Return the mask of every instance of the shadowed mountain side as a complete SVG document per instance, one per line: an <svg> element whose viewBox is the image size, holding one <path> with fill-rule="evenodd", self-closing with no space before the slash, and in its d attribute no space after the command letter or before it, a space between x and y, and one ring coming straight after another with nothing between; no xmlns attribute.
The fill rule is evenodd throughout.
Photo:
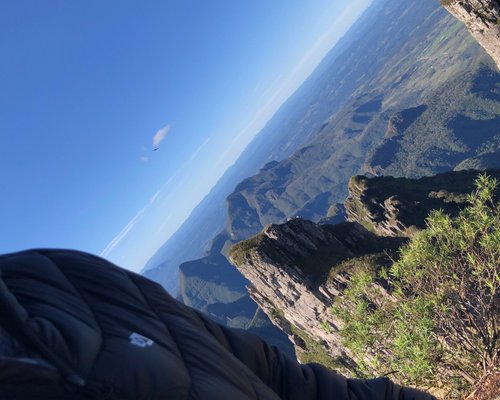
<svg viewBox="0 0 500 400"><path fill-rule="evenodd" d="M385 168L392 163L396 154L399 149L398 139L402 136L403 132L411 126L422 114L428 108L425 104L420 106L410 108L394 114L389 120L387 130L384 136L383 142L375 149L370 152L371 154L365 163L364 167L366 171L376 175L382 174Z"/></svg>
<svg viewBox="0 0 500 400"><path fill-rule="evenodd" d="M184 263L179 267L180 273L180 297L184 304L202 310L209 305L216 303L221 303L225 304L232 303L247 295L245 286L248 282L234 268L223 255L215 255ZM252 315L256 311L252 310Z"/></svg>
<svg viewBox="0 0 500 400"><path fill-rule="evenodd" d="M495 166L495 155L500 148L500 74L495 71L491 63L479 63L471 70L465 72L452 79L435 92L423 99L423 105L396 113L391 117L384 139L381 144L371 151L364 166L364 171L379 175L387 175L413 177L428 175L453 169L465 159L478 157L484 161L473 166L485 168Z"/></svg>
<svg viewBox="0 0 500 400"><path fill-rule="evenodd" d="M387 177L380 177L368 178L364 176L354 176L349 182L349 195L345 203L347 219L361 224L370 231L383 236L411 236L419 229L425 228L425 219L431 210L441 209L448 215L455 216L466 205L467 195L474 190L474 182L479 172L474 170L465 170L456 172L450 172L433 176L414 179ZM493 169L484 171L490 176L500 179L500 169Z"/></svg>
<svg viewBox="0 0 500 400"><path fill-rule="evenodd" d="M261 233L235 245L230 249L229 256L232 262L239 266L243 264L250 253L259 256L264 254L277 264L292 266L299 276L307 277L307 282L310 287L316 287L326 281L332 266L346 259L367 254L380 252L384 250L396 250L405 241L397 238L381 237L369 231L356 222L345 222L334 225L319 225L301 218L295 218L283 224L269 224Z"/></svg>
<svg viewBox="0 0 500 400"><path fill-rule="evenodd" d="M500 148L493 151L469 158L463 161L456 166L454 170L458 171L459 170L473 169L482 170L488 168L500 168Z"/></svg>

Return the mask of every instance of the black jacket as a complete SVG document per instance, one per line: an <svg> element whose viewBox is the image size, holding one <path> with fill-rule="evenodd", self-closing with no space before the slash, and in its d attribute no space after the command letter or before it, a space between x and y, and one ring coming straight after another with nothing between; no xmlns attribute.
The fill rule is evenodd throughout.
<svg viewBox="0 0 500 400"><path fill-rule="evenodd" d="M243 331L229 329L213 322L202 314L177 302L159 285L141 276L117 267L101 258L81 252L65 250L32 250L0 256L0 323L3 328L56 368L52 369L33 364L18 363L0 358L0 399L105 399L203 399L210 400L269 399L382 400L403 399L430 400L432 396L409 389L402 389L385 378L370 380L347 379L318 364L300 365L258 338Z"/></svg>

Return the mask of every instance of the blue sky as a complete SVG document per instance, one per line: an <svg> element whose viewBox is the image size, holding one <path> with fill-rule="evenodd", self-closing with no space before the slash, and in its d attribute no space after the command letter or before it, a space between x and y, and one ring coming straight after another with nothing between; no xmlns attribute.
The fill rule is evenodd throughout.
<svg viewBox="0 0 500 400"><path fill-rule="evenodd" d="M266 0L239 1L227 0L83 0L3 0L0 4L0 191L0 253L35 247L74 248L102 255L123 266L138 271L148 259L175 231L287 97L296 89L371 0L314 1Z"/></svg>

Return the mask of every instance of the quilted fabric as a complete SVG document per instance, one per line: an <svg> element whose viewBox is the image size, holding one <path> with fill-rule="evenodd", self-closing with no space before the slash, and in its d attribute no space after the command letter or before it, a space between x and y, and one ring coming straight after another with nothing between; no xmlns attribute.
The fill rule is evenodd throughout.
<svg viewBox="0 0 500 400"><path fill-rule="evenodd" d="M348 380L319 365L300 365L256 337L246 333L219 326L200 313L176 301L159 285L141 276L120 268L96 256L71 250L32 250L0 256L0 322L2 327L57 368L57 374L42 374L39 368L23 370L23 386L15 385L16 380L0 378L0 399L57 398L65 399L88 398L135 399L331 399L376 400L395 399L404 392L385 378L370 381ZM415 399L431 399L428 395L419 393Z"/></svg>

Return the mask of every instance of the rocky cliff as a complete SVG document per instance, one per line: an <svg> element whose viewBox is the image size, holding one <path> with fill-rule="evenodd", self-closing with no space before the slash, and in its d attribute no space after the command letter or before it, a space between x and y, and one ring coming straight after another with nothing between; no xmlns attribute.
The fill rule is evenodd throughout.
<svg viewBox="0 0 500 400"><path fill-rule="evenodd" d="M251 296L279 327L288 334L296 348L298 356L302 361L320 361L330 366L344 371L356 369L356 360L342 347L338 329L340 322L330 309L336 296L341 294L346 282L346 275L340 272L330 277L331 268L345 260L385 251L393 251L403 242L399 238L381 238L368 231L359 224L346 222L338 225L321 225L299 218L295 218L281 225L269 225L259 235L235 245L230 251L230 258L240 271L251 283L248 289ZM378 289L382 295L388 295L381 285Z"/></svg>
<svg viewBox="0 0 500 400"><path fill-rule="evenodd" d="M345 207L348 221L355 221L361 224L370 231L382 236L400 236L409 237L416 231L425 227L425 219L431 210L443 209L448 215L455 216L466 203L467 195L474 190L474 180L478 172L470 169L457 172L452 172L416 179L385 177L368 178L364 176L358 176L352 177L349 183L349 195L345 203ZM500 178L500 170L486 170L489 175Z"/></svg>
<svg viewBox="0 0 500 400"><path fill-rule="evenodd" d="M442 0L441 2L448 11L457 18L464 23L471 34L478 42L490 55L496 63L500 70L500 1L496 0Z"/></svg>
<svg viewBox="0 0 500 400"><path fill-rule="evenodd" d="M251 283L248 287L250 295L278 326L289 335L296 348L300 361L318 361L344 371L356 371L359 360L343 346L339 333L342 323L331 310L336 298L341 296L353 272L361 268L375 275L382 268L390 264L398 249L414 231L425 226L425 218L432 209L441 209L448 214L456 214L465 204L467 194L473 191L478 171L469 170L449 173L418 179L383 177L369 178L357 176L352 179L349 186L349 198L344 205L350 222L333 225L321 225L299 218L293 218L283 224L270 224L257 235L233 246L229 252L230 260ZM372 292L376 293L373 302L375 307L378 299L390 297L387 283L380 279L375 281ZM486 171L489 175L500 179L500 169Z"/></svg>

